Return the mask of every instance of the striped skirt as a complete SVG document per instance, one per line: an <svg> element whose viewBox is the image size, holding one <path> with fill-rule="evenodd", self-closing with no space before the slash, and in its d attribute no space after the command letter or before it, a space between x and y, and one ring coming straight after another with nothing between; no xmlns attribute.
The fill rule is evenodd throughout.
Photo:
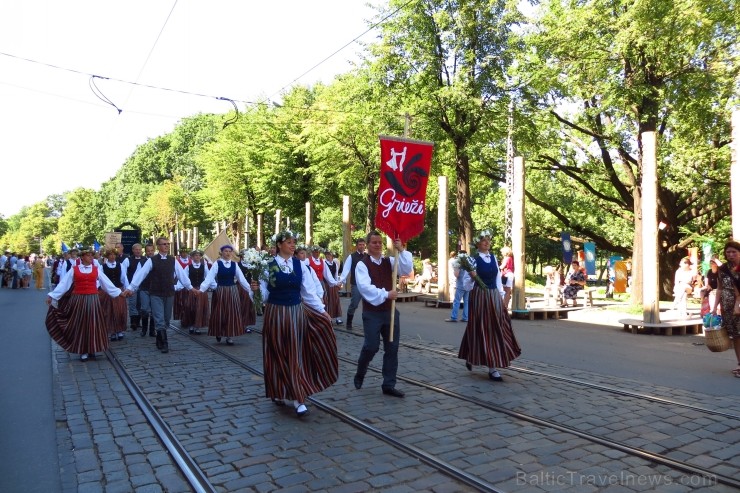
<svg viewBox="0 0 740 493"><path fill-rule="evenodd" d="M483 289L476 285L470 294L469 299L470 304L468 322L460 346L458 358L465 360L473 365L500 368L505 368L509 366L511 361L520 355L521 351L512 329L510 316L503 306L503 301L497 289Z"/></svg>
<svg viewBox="0 0 740 493"><path fill-rule="evenodd" d="M184 294L181 296L180 319L182 328L201 327L208 325L209 321L209 304L208 293L204 293L196 289L191 290L183 290Z"/></svg>
<svg viewBox="0 0 740 493"><path fill-rule="evenodd" d="M182 312L185 300L188 296L189 291L185 289L175 291L173 303L173 313L172 320L182 320Z"/></svg>
<svg viewBox="0 0 740 493"><path fill-rule="evenodd" d="M128 324L128 307L126 298L120 296L115 298L112 297L100 288L98 294L100 299L101 307L104 313L110 315L108 326L108 330L111 335L126 331Z"/></svg>
<svg viewBox="0 0 740 493"><path fill-rule="evenodd" d="M339 287L337 286L332 287L325 283L325 294L324 301L327 312L332 319L338 318L342 316L342 310L339 295Z"/></svg>
<svg viewBox="0 0 740 493"><path fill-rule="evenodd" d="M238 285L241 311L242 325L244 327L255 326L256 322L256 313L255 306L248 292L240 285Z"/></svg>
<svg viewBox="0 0 740 493"><path fill-rule="evenodd" d="M211 303L211 311L208 326L208 335L219 337L234 337L244 335L244 328L241 321L241 308L238 289L236 285L230 286L218 286L213 293Z"/></svg>
<svg viewBox="0 0 740 493"><path fill-rule="evenodd" d="M338 379L338 366L336 340L333 330L331 320L326 314L318 312L301 303L290 306L276 305L269 303L265 306L263 330L263 357L265 388L265 394L267 398L295 400L303 402L311 395L331 386Z"/></svg>
<svg viewBox="0 0 740 493"><path fill-rule="evenodd" d="M98 293L82 295L67 293L58 301L58 308L49 307L45 322L48 331L51 337L66 351L78 354L84 354L101 352L106 350L109 344L108 325L110 314L103 311Z"/></svg>

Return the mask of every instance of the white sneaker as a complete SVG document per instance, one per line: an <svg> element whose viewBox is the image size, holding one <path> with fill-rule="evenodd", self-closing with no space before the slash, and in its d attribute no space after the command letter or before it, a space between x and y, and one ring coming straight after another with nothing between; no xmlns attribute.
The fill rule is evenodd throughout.
<svg viewBox="0 0 740 493"><path fill-rule="evenodd" d="M88 354L81 354L80 356L80 360L83 361L89 360L88 359Z"/></svg>

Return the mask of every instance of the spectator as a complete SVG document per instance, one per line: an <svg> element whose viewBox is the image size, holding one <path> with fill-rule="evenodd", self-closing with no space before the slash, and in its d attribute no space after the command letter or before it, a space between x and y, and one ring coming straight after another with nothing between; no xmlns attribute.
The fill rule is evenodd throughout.
<svg viewBox="0 0 740 493"><path fill-rule="evenodd" d="M563 295L565 306L568 306L568 299L573 301L573 307L578 306L577 301L577 296L579 291L584 289L586 282L586 275L581 268L578 260L573 260L565 278L565 286L563 291Z"/></svg>
<svg viewBox="0 0 740 493"><path fill-rule="evenodd" d="M676 271L674 278L674 286L673 290L674 300L672 310L676 311L680 318L685 318L687 315L687 303L688 297L693 291L694 275L691 268L692 263L689 257L685 257L681 259L679 267Z"/></svg>

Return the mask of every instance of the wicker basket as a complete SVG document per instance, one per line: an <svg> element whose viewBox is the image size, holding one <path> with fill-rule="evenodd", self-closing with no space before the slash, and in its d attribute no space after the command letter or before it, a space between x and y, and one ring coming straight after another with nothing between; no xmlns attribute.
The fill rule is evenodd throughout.
<svg viewBox="0 0 740 493"><path fill-rule="evenodd" d="M708 349L713 352L722 352L728 350L732 346L732 342L729 337L725 328L719 328L721 329L704 330L705 340L705 344Z"/></svg>

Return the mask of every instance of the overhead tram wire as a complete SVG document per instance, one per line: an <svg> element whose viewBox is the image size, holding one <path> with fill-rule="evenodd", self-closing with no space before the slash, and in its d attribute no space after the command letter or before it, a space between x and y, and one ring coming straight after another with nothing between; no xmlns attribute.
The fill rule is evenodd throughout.
<svg viewBox="0 0 740 493"><path fill-rule="evenodd" d="M284 90L291 86L296 82L329 60L349 46L357 42L361 38L374 29L382 24L390 18L396 15L398 12L417 0L408 0L408 1L381 19L355 38L348 42L328 56L313 66L284 86L267 98L268 102L275 96L279 94Z"/></svg>

